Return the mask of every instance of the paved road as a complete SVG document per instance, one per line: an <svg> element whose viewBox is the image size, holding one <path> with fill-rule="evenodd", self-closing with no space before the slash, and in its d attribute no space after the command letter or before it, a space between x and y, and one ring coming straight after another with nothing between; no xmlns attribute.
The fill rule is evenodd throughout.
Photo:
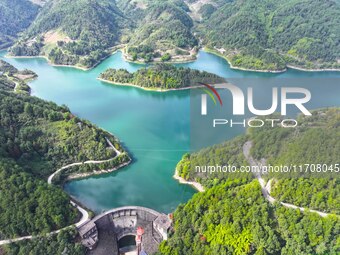
<svg viewBox="0 0 340 255"><path fill-rule="evenodd" d="M112 160L119 156L122 153L116 149L108 138L105 138L110 147L116 152L116 156L113 158L106 160L97 161L93 160L82 162L73 163L65 166L57 170L47 178L49 179L47 180L48 184L52 184L52 181L55 176L62 171L73 166L75 166L85 164L98 164L107 162ZM56 234L65 229L69 227L68 225L67 227L57 230L51 232L45 235L33 236L31 235L17 238L2 240L0 242L0 246L14 242L22 241L23 240L32 239L36 237L49 236ZM76 223L72 225L71 226L73 226L79 227L80 226L89 220L90 220L90 216L88 212L78 204L72 200L69 202L73 205L72 206L76 207L81 214L82 216L80 220Z"/></svg>
<svg viewBox="0 0 340 255"><path fill-rule="evenodd" d="M261 186L262 192L266 200L273 204L277 200L270 195L271 188L271 184L272 180L269 180L268 183L263 179L260 172L256 173L253 173L258 180ZM252 146L252 143L253 142L249 141L244 144L243 149L243 153L245 157L250 165L251 166L257 166L257 167L261 166L261 163L255 160L250 154L250 150ZM280 202L280 204L288 208L297 209L301 210L302 212L306 210L316 213L322 217L325 217L330 215L334 215L335 214L330 214L314 210L301 207L288 203Z"/></svg>
<svg viewBox="0 0 340 255"><path fill-rule="evenodd" d="M52 181L55 176L62 171L68 168L75 166L86 164L99 164L111 161L113 160L121 154L121 152L114 147L114 146L108 138L105 138L110 147L115 151L116 155L115 157L110 159L97 161L95 160L89 160L89 161L73 163L68 165L64 166L57 170L48 177L48 184L52 184Z"/></svg>

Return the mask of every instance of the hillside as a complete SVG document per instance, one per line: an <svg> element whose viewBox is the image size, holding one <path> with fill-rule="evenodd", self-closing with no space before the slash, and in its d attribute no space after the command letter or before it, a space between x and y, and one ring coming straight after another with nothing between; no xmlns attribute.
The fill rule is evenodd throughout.
<svg viewBox="0 0 340 255"><path fill-rule="evenodd" d="M197 45L197 40L192 33L193 22L187 12L189 8L180 0L154 1L128 1L122 0L118 1L104 0L89 1L77 0L70 3L66 0L56 0L45 3L38 16L34 22L11 50L11 54L17 56L30 56L45 55L53 64L78 66L88 68L92 67L109 54L114 46L123 47L128 60L145 62L160 61L163 56L168 57L172 61L195 60L196 50L192 48Z"/></svg>
<svg viewBox="0 0 340 255"><path fill-rule="evenodd" d="M139 1L139 4L126 4L121 6L125 12L131 19L135 21L135 28L125 39L127 43L127 48L126 52L128 60L149 62L154 61L160 61L161 57L167 54L172 57L168 60L177 61L185 61L195 59L196 51L191 51L193 47L198 45L198 40L194 37L192 29L194 23L188 14L189 8L183 1L177 0L158 1Z"/></svg>
<svg viewBox="0 0 340 255"><path fill-rule="evenodd" d="M192 61L196 59L198 47L202 46L207 50L225 57L235 68L263 71L283 71L290 66L307 69L339 69L340 35L339 27L340 7L339 1L329 0L291 0L286 2L270 0L261 1L257 0L246 1L238 0L229 1L223 0L168 0L164 1L138 0L94 0L77 0L70 2L66 0L39 2L43 6L37 18L11 50L11 55L22 56L45 55L53 64L77 66L87 68L93 67L114 50L121 48L127 60L141 62L160 62L164 59L175 62Z"/></svg>
<svg viewBox="0 0 340 255"><path fill-rule="evenodd" d="M106 81L115 84L127 85L131 85L138 86L143 88L164 90L175 89L187 88L200 85L199 82L208 83L217 83L225 81L224 79L214 74L203 71L200 71L188 68L182 68L184 67L177 68L170 64L157 64L151 66L147 68L140 69L134 73L130 73L124 69L115 70L117 69L108 69L104 72L100 74L99 78L104 81Z"/></svg>
<svg viewBox="0 0 340 255"><path fill-rule="evenodd" d="M327 175L318 172L316 173L269 174L266 178L272 178L276 179L272 187L274 196L285 202L289 202L294 204L324 211L340 213L339 202L340 202L339 183L335 178L337 173L334 165L339 162L340 148L340 143L338 138L340 135L340 108L329 109L313 111L313 117L299 117L299 128L289 129L280 127L256 128L249 129L247 134L221 144L206 148L194 153L184 155L182 159L177 166L177 170L180 176L187 180L198 181L208 188L224 181L229 178L240 179L250 179L252 174L244 173L229 174L224 172L216 172L212 174L206 173L200 173L195 171L195 166L217 165L224 166L232 165L237 167L249 165L244 156L242 148L245 142L249 140L253 142L253 146L251 152L254 158L258 160L265 159L267 163L275 166L286 165L325 164L332 166L334 171Z"/></svg>
<svg viewBox="0 0 340 255"><path fill-rule="evenodd" d="M260 186L256 181L245 183L235 180L228 180L223 183L196 195L187 203L178 207L174 214L174 231L167 240L162 243L158 254L167 255L208 254L239 255L254 254L258 255L273 254L291 255L320 254L337 255L339 250L339 234L340 220L336 217L329 217L323 218L316 214L307 212L303 213L297 210L286 208L280 205L271 205L263 198Z"/></svg>
<svg viewBox="0 0 340 255"><path fill-rule="evenodd" d="M26 80L27 81L37 78L37 74L36 74L32 71L25 69L27 70L22 70L20 71L16 68L8 63L2 60L0 60L0 89L12 91L10 90L14 90L16 93L20 93L29 94L30 92L30 87L26 84Z"/></svg>
<svg viewBox="0 0 340 255"><path fill-rule="evenodd" d="M89 160L98 160L116 157L116 152L107 145L106 138L110 139L116 148L123 152L114 160L109 162L106 166L96 165L100 169L104 167L112 168L129 159L117 140L110 134L94 126L88 122L75 117L66 107L62 107L22 93L13 93L11 85L6 90L0 89L0 193L0 239L31 234L46 233L75 223L78 217L78 212L69 202L69 196L59 187L47 184L47 176L61 167L67 164ZM2 62L0 68L8 73L16 73L17 69ZM79 170L87 172L91 172L94 168L91 167ZM6 79L11 84L7 76L3 76L1 81Z"/></svg>
<svg viewBox="0 0 340 255"><path fill-rule="evenodd" d="M34 23L30 26L22 37L11 50L11 55L22 56L30 56L43 55L48 57L51 62L55 64L76 65L87 68L92 66L109 54L108 49L114 46L119 42L122 31L129 27L129 23L124 15L117 7L114 1L106 0L75 0L73 1L63 0L48 1L42 8Z"/></svg>
<svg viewBox="0 0 340 255"><path fill-rule="evenodd" d="M340 220L335 216L330 216L323 218L316 214L287 208L278 203L270 204L264 198L259 183L246 173L232 174L225 173L201 174L195 173L194 166L213 165L234 165L238 167L248 164L242 150L243 144L250 139L254 144L252 152L253 156L258 159L264 158L272 164L299 164L316 162L328 164L339 162L340 149L339 138L340 108L313 111L313 117L300 117L301 128L295 129L283 129L279 127L263 129L251 129L247 134L221 144L206 148L194 153L185 155L176 168L184 179L200 181L207 188L204 192L196 194L189 202L178 207L174 215L175 222L174 231L168 240L162 243L159 254L167 255L174 254L243 254L294 254L298 255L309 254L338 254L339 248L339 233ZM339 181L335 178L324 178L316 176L307 178L282 178L270 175L266 179L275 177L271 194L280 201L286 202L313 209L339 214L340 210L339 205Z"/></svg>
<svg viewBox="0 0 340 255"><path fill-rule="evenodd" d="M39 6L33 3L28 0L1 0L0 3L0 49L5 48L11 46L16 39L19 33L25 30L31 23L35 18L39 10Z"/></svg>
<svg viewBox="0 0 340 255"><path fill-rule="evenodd" d="M229 1L220 8L210 9L210 13L197 27L199 34L203 39L203 44L223 55L229 60L234 67L259 70L284 70L287 65L312 69L326 69L339 68L340 50L339 42L340 38L339 22L340 12L340 4L330 0L293 0L284 2L270 0L260 1L254 0L245 2L240 0Z"/></svg>

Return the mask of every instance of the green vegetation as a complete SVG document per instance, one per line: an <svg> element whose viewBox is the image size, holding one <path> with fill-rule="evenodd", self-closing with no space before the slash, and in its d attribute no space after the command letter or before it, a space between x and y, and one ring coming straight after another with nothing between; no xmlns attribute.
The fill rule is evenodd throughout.
<svg viewBox="0 0 340 255"><path fill-rule="evenodd" d="M0 3L0 49L8 47L13 44L13 42L17 37L18 34L28 27L35 18L38 12L39 7L28 0L2 0Z"/></svg>
<svg viewBox="0 0 340 255"><path fill-rule="evenodd" d="M328 0L293 0L286 2L270 0L252 0L245 3L241 0L227 1L210 1L199 3L195 1L165 0L161 1L141 0L136 1L124 0L111 1L107 0L76 0L70 3L66 0L48 1L42 8L35 21L11 49L11 54L19 56L32 56L43 55L49 58L52 63L88 67L92 67L112 52L112 48L123 48L127 59L140 62L183 61L194 60L197 51L198 41L209 49L226 57L234 67L265 71L284 71L288 65L310 69L335 69L340 68L338 61L340 57L338 16L340 16L340 6L338 1ZM25 29L36 14L38 7L25 0L20 0L28 5L22 17L23 25L11 24ZM0 31L5 35L12 31L16 34L20 29L2 26L5 32ZM23 7L18 0L12 3L5 1L5 6ZM7 7L4 14L12 19L13 10ZM191 11L189 5L198 4L199 9ZM10 39L5 39L5 43Z"/></svg>
<svg viewBox="0 0 340 255"><path fill-rule="evenodd" d="M279 127L259 130L253 129L250 132L254 145L252 149L252 153L256 159L266 158L268 163L274 165L278 165L282 164L287 165L322 164L333 165L339 163L340 147L340 143L339 139L340 133L340 108L331 108L326 110L318 110L313 112L313 116L309 117L300 117L298 120L300 124L299 127L292 129L283 129ZM298 205L329 212L339 213L339 183L337 179L329 179L329 177L336 177L337 172L331 172L328 174L317 173L318 177L314 178L316 174L305 173L307 178L297 178L292 174L293 179L281 179L280 176L272 175L272 177L279 178L273 188L273 196L282 201L289 202Z"/></svg>
<svg viewBox="0 0 340 255"><path fill-rule="evenodd" d="M161 61L169 61L171 55L180 55L176 50L180 49L184 50L188 50L197 45L197 41L192 32L193 22L187 12L189 9L187 5L182 1L176 1L172 0L162 1L156 0L158 1L147 1L146 8L144 9L139 9L136 16L136 9L133 13L130 8L135 9L139 7L135 6L124 7L128 10L125 11L126 15L130 15L130 19L137 19L136 24L136 28L128 39L128 52L132 59L142 61L149 62L162 56ZM134 49L137 48L139 52L137 55L133 54L130 48ZM147 47L149 48L148 52L139 50L140 47Z"/></svg>
<svg viewBox="0 0 340 255"><path fill-rule="evenodd" d="M293 178L291 179L284 179L276 180L273 185L271 194L280 201L289 202L287 203L297 204L303 207L308 207L312 209L318 209L322 211L334 213L340 215L340 209L339 207L340 203L340 184L338 179L334 179L312 178Z"/></svg>
<svg viewBox="0 0 340 255"><path fill-rule="evenodd" d="M243 150L242 149L243 145L247 140L247 136L241 136L229 141L203 149L197 152L190 154L186 154L183 156L181 161L177 164L176 169L178 172L179 176L187 180L196 181L202 184L206 187L212 187L224 181L229 178L235 178L244 179L248 180L252 178L252 175L244 173L240 174L229 174L221 172L217 172L210 174L207 172L196 172L195 169L196 166L204 166L208 165L213 166L220 165L218 166L232 165L238 168L243 165L247 165L248 164L243 154Z"/></svg>
<svg viewBox="0 0 340 255"><path fill-rule="evenodd" d="M334 164L339 160L340 150L340 143L339 139L340 133L340 108L331 108L329 109L312 111L313 116L301 116L297 119L299 123L298 127L291 129L283 129L279 127L272 128L250 129L251 138L254 143L252 150L254 157L258 159L265 158L267 162L273 165L278 165L283 164L287 165L292 164L309 164L313 163Z"/></svg>
<svg viewBox="0 0 340 255"><path fill-rule="evenodd" d="M121 164L130 160L117 140L110 134L94 126L88 122L75 117L65 106L61 107L23 93L13 93L15 83L10 79L19 73L25 77L35 74L28 70L20 71L7 63L0 61L0 70L5 74L1 76L0 103L0 209L0 239L25 235L46 233L75 223L78 217L78 212L70 203L68 195L59 187L47 184L46 180L48 175L65 165L72 163L90 160L98 160L115 159L104 164L96 165L96 170L116 167ZM69 237L58 235L57 241L53 238L49 240L27 242L28 246L19 244L11 246L6 251L10 254L25 254L28 248L37 251L43 249L51 249L56 251L66 247L77 254L83 249L70 243ZM124 152L116 158L116 153L107 145L106 138L110 140L118 150ZM90 172L95 168L91 165L85 168L76 168L68 173L80 170ZM41 254L58 254L53 252ZM45 242L45 246L40 243Z"/></svg>
<svg viewBox="0 0 340 255"><path fill-rule="evenodd" d="M203 4L199 10L199 14L200 13L203 19L207 19L211 17L211 16L217 9L214 5L210 4L204 4L204 6Z"/></svg>
<svg viewBox="0 0 340 255"><path fill-rule="evenodd" d="M106 0L78 0L72 1L64 0L48 1L42 8L38 16L34 22L25 33L20 41L15 46L11 48L11 54L20 56L22 55L35 56L41 54L49 57L52 62L56 64L80 65L86 67L91 67L110 53L107 50L118 42L122 31L127 27L127 21L123 14L116 6L114 1ZM51 39L51 34L58 38Z"/></svg>
<svg viewBox="0 0 340 255"><path fill-rule="evenodd" d="M52 103L48 103L33 97L19 97L12 93L5 92L1 92L0 102L1 108L0 114L1 118L1 125L4 131L1 135L3 136L3 155L13 158L31 173L44 177L59 168L67 164L89 160L101 160L112 158L116 155L114 151L109 148L105 139L106 137L113 141L119 150L123 150L113 136L85 121L79 119L71 114L66 107L60 107ZM16 129L9 128L15 123Z"/></svg>
<svg viewBox="0 0 340 255"><path fill-rule="evenodd" d="M335 217L322 218L318 215L309 213L302 213L298 210L287 209L279 205L270 205L263 197L260 186L256 181L245 183L237 180L229 180L194 196L187 204L179 206L174 215L175 224L173 233L168 240L161 244L159 254L169 255L204 254L238 255L253 254L276 254L289 255L320 254L337 255L340 248L339 243L339 234L340 220Z"/></svg>
<svg viewBox="0 0 340 255"><path fill-rule="evenodd" d="M148 68L141 69L133 73L129 73L127 70L123 69L115 70L117 69L109 69L100 75L100 79L114 83L123 84L130 84L146 88L157 89L176 89L200 85L197 82L214 83L223 82L224 79L214 74L203 71L194 70L189 68L182 68L184 67L177 68L172 65L168 64L157 64L151 66Z"/></svg>
<svg viewBox="0 0 340 255"><path fill-rule="evenodd" d="M25 69L25 70L20 71L16 68L8 63L2 60L0 60L0 89L9 90L15 90L15 92L20 93L29 94L30 92L30 88L26 83L26 81L33 79L34 79L38 76L33 71Z"/></svg>
<svg viewBox="0 0 340 255"><path fill-rule="evenodd" d="M313 116L301 117L298 118L299 126L291 129L287 128L277 127L252 128L248 130L247 134L221 144L210 147L191 154L185 154L177 166L177 170L180 176L187 180L198 181L208 188L220 183L229 178L240 179L250 179L251 175L244 173L237 173L233 174L221 172L216 172L212 174L199 172L194 171L196 166L235 166L248 165L243 154L242 146L248 139L253 142L251 153L256 160L266 159L266 162L272 165L283 165L326 164L329 166L333 165L333 170L335 170L335 164L339 164L340 146L340 108L331 108L329 109L317 110L312 112ZM281 201L288 202L304 207L328 212L339 213L339 183L336 178L337 172L333 171L326 174L309 172L297 173L269 174L266 178L275 178L273 186L273 196Z"/></svg>
<svg viewBox="0 0 340 255"><path fill-rule="evenodd" d="M0 238L3 239L11 237L30 235L31 234L46 233L69 225L75 223L78 215L77 210L70 205L68 195L59 188L47 184L45 180L38 179L33 175L29 173L26 169L18 164L12 159L6 158L1 155L0 162L0 189L1 193L0 204ZM2 143L4 137L1 137Z"/></svg>
<svg viewBox="0 0 340 255"><path fill-rule="evenodd" d="M224 48L226 51L225 55L235 67L262 70L283 70L287 64L307 68L339 68L338 60L340 50L339 45L340 35L338 21L340 14L340 3L329 0L325 1L317 0L294 0L286 2L268 0L262 1L254 0L245 2L240 0L228 1L214 11L212 7L202 6L203 23L197 25L197 29L204 40L204 44L211 48Z"/></svg>
<svg viewBox="0 0 340 255"><path fill-rule="evenodd" d="M76 242L77 233L75 229L70 229L68 230L64 230L57 234L50 237L44 238L39 238L27 241L23 241L5 246L4 251L6 255L17 255L40 254L56 254L54 255L64 254L81 255L85 254L85 248L80 244Z"/></svg>
<svg viewBox="0 0 340 255"><path fill-rule="evenodd" d="M187 12L189 7L183 2L178 0L160 1L145 1L145 8L141 8L131 1L118 1L118 7L114 1L106 0L85 1L81 0L76 0L71 3L67 0L48 1L42 8L34 23L30 26L20 39L10 50L12 55L19 56L31 56L44 55L54 64L74 65L84 67L92 67L110 54L112 47L122 44L126 45L126 52L131 60L149 62L156 60L160 61L160 57L164 55L169 59L168 55L178 55L186 59L193 59L188 50L197 45L197 40L192 33L193 22ZM177 54L183 51L187 54Z"/></svg>

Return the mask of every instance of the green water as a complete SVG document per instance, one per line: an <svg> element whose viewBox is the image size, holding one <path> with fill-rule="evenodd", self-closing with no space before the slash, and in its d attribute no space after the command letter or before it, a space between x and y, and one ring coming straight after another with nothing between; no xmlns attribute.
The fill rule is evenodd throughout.
<svg viewBox="0 0 340 255"><path fill-rule="evenodd" d="M190 199L195 192L191 187L179 184L172 178L176 164L184 153L190 149L190 91L177 91L162 93L146 91L137 88L108 85L97 80L98 74L108 68L125 68L131 71L137 70L141 65L124 62L120 53L116 53L91 71L85 71L64 67L50 67L44 59L17 59L5 58L9 62L20 69L28 68L34 71L39 75L38 79L30 83L33 95L48 100L69 106L72 112L83 118L87 119L116 135L131 154L134 160L133 164L113 173L70 182L65 187L66 191L95 212L99 212L115 207L127 205L137 205L149 207L159 211L168 212L173 211L179 204ZM226 61L209 53L201 52L196 62L181 65L197 69L209 71L228 78L260 77L277 78L323 78L340 77L340 73L329 72L315 73L303 72L292 70L282 74L267 74L232 70ZM321 87L311 85L313 89L313 95L328 100L314 100L311 106L315 108L319 107L340 105L340 86L333 86L330 92ZM227 139L243 132L243 129L234 129L218 139ZM4 57L6 52L2 51L0 57Z"/></svg>

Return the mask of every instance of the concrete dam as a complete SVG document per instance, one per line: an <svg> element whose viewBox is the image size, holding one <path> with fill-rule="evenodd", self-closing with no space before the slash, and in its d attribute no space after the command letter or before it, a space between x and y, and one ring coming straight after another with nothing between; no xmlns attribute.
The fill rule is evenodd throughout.
<svg viewBox="0 0 340 255"><path fill-rule="evenodd" d="M150 255L156 252L160 243L164 240L167 240L168 233L172 226L172 219L171 215L167 215L148 208L136 206L128 206L113 209L96 216L82 225L78 227L78 231L82 239L82 244L89 249L87 254L92 255Z"/></svg>

